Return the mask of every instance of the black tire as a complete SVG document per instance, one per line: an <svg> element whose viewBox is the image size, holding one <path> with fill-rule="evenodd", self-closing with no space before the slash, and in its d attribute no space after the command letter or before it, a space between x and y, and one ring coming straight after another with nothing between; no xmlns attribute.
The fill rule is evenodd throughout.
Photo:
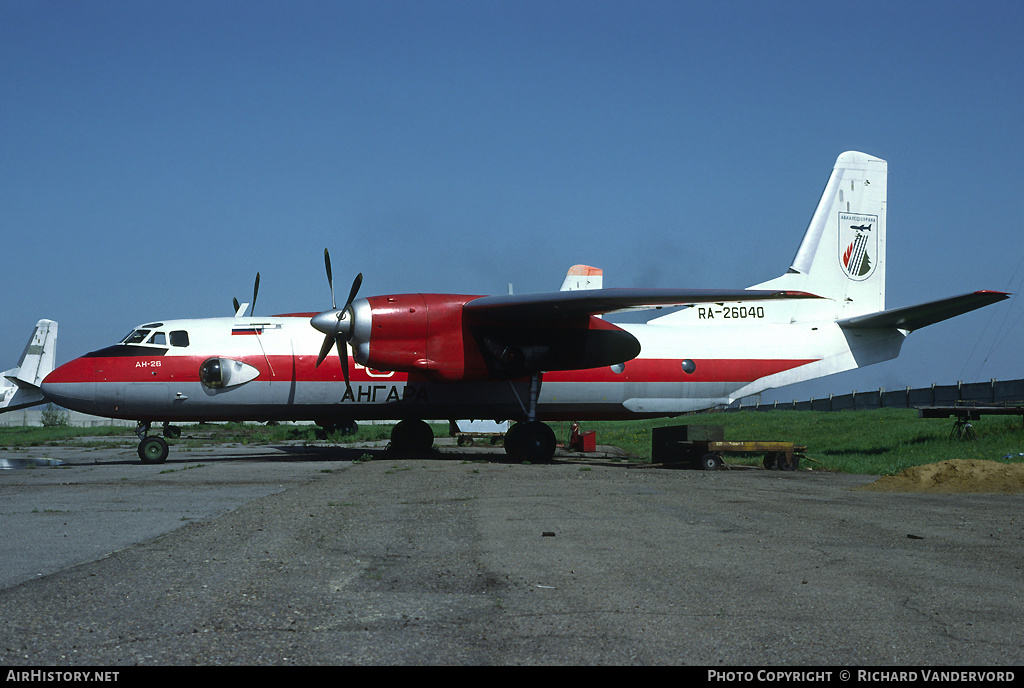
<svg viewBox="0 0 1024 688"><path fill-rule="evenodd" d="M146 437L139 443L138 450L138 454L141 460L145 464L160 464L165 462L169 454L169 448L167 442L159 436L152 435Z"/></svg>
<svg viewBox="0 0 1024 688"><path fill-rule="evenodd" d="M546 423L536 421L517 423L511 427L505 436L504 444L506 452L513 460L524 462L548 462L553 458L557 442L554 432Z"/></svg>
<svg viewBox="0 0 1024 688"><path fill-rule="evenodd" d="M709 453L702 456L698 463L699 467L703 470L719 470L723 463L722 458L716 454Z"/></svg>
<svg viewBox="0 0 1024 688"><path fill-rule="evenodd" d="M519 448L521 444L522 433L524 424L520 423L513 423L503 437L503 444L506 454L511 458L516 459L519 453Z"/></svg>
<svg viewBox="0 0 1024 688"><path fill-rule="evenodd" d="M429 452L433 445L434 438L432 430L428 424L421 420L407 420L401 421L394 426L391 435L391 448L396 451L404 453L424 453Z"/></svg>

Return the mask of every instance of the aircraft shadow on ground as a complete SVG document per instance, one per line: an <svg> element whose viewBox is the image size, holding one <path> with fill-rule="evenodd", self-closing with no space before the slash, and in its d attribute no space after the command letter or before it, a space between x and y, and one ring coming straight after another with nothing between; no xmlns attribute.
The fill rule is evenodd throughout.
<svg viewBox="0 0 1024 688"><path fill-rule="evenodd" d="M438 460L452 462L475 463L510 464L522 463L512 459L501 449L483 452L479 451L451 449L439 450L436 446L428 452L404 452L386 448L374 448L335 446L327 447L285 446L276 448L293 458L303 457L307 460L343 461L366 461L389 460L411 461L420 460ZM586 462L575 457L569 461L557 455L548 464L566 463L581 464ZM263 459L272 459L275 457L257 457Z"/></svg>
<svg viewBox="0 0 1024 688"><path fill-rule="evenodd" d="M412 453L398 451L383 447L315 446L282 445L272 447L279 453L271 454L255 453L249 454L245 453L213 457L217 461L242 461L279 462L303 461L342 462L364 462L386 460L411 461L420 460L437 460L449 462L507 464L518 464L523 462L512 459L501 448L490 451L472 451L447 448L443 451L435 447L428 453L418 452ZM577 455L566 456L557 455L550 461L535 465L555 465L559 464L611 466L630 467L630 462L622 460L616 461L593 459ZM176 458L173 448L167 462L182 461L184 456L179 454Z"/></svg>
<svg viewBox="0 0 1024 688"><path fill-rule="evenodd" d="M500 447L485 451L447 447L442 450L435 446L429 453L409 453L393 450L387 447L367 447L336 445L263 445L248 448L236 445L221 448L216 445L208 445L201 448L188 450L171 443L169 457L160 465L177 466L207 462L224 463L237 462L288 463L297 461L330 463L343 462L362 462L386 460L410 461L419 460L437 460L449 462L502 464L520 464L524 462L511 459ZM534 464L539 465L569 464L583 466L588 465L625 468L637 465L624 459L613 459L576 454L556 455L551 461ZM132 452L132 456L125 455L116 459L95 461L104 465L144 465ZM64 468L88 464L80 461L63 462Z"/></svg>

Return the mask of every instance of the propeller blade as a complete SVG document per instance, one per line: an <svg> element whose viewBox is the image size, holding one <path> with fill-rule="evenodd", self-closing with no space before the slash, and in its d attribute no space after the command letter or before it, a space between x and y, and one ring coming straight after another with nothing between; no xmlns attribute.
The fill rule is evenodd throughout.
<svg viewBox="0 0 1024 688"><path fill-rule="evenodd" d="M326 336L318 357L315 367L319 367L330 351L336 339L330 335Z"/></svg>
<svg viewBox="0 0 1024 688"><path fill-rule="evenodd" d="M328 249L325 247L324 254L326 271L332 298L332 309L336 309L335 297L334 296L333 281L330 257Z"/></svg>
<svg viewBox="0 0 1024 688"><path fill-rule="evenodd" d="M362 273L359 273L354 281L347 301L344 308L341 310L345 311L350 307L361 285L363 278Z"/></svg>
<svg viewBox="0 0 1024 688"><path fill-rule="evenodd" d="M250 309L250 316L254 316L255 312L255 305L259 288L260 278L260 274L261 273L257 272L254 285L252 305Z"/></svg>
<svg viewBox="0 0 1024 688"><path fill-rule="evenodd" d="M233 313L237 315L240 305L237 299L238 298L233 298L233 303L234 309Z"/></svg>
<svg viewBox="0 0 1024 688"><path fill-rule="evenodd" d="M339 358L340 358L347 390L351 395L351 385L348 361L348 344L339 338L337 340L337 347Z"/></svg>

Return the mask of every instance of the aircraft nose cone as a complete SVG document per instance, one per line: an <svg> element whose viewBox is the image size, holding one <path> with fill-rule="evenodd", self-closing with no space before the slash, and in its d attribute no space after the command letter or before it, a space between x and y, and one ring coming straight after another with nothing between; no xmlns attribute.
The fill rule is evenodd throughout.
<svg viewBox="0 0 1024 688"><path fill-rule="evenodd" d="M50 401L65 408L86 413L94 413L96 403L96 381L95 367L90 359L79 358L63 365L54 370L45 377L40 386L44 396Z"/></svg>

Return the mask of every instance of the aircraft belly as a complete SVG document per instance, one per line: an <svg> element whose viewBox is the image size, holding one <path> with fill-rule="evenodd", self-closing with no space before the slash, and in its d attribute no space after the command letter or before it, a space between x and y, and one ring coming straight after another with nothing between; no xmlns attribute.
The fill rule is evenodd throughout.
<svg viewBox="0 0 1024 688"><path fill-rule="evenodd" d="M730 394L744 383L726 381L692 382L669 381L665 382L555 382L543 385L538 412L540 416L551 419L579 419L599 416L630 417L675 414L707 409L727 402Z"/></svg>

